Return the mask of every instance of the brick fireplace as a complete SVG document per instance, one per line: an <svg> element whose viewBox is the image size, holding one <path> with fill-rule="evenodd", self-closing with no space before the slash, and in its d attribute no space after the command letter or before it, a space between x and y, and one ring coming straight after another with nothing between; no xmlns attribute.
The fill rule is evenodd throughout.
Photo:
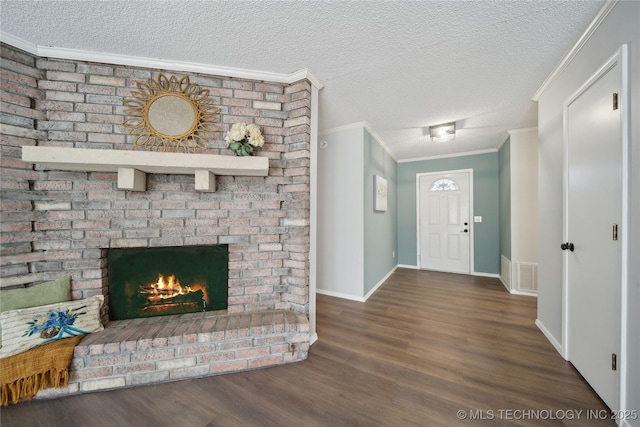
<svg viewBox="0 0 640 427"><path fill-rule="evenodd" d="M71 275L73 300L103 293L109 299L108 250L115 248L151 248L173 246L228 245L228 306L227 311L184 315L179 327L170 327L160 318L111 322L104 311L105 331L87 336L76 349L71 385L63 394L148 383L248 369L303 360L308 349L310 209L310 156L311 84L306 80L288 84L188 73L191 81L209 90L220 110L219 130L208 143L206 154L231 155L223 136L234 122L256 123L265 135L265 144L255 155L269 158L268 176L218 176L216 192L195 192L194 176L156 173L147 175L146 191L119 190L116 173L49 169L20 159L23 146L90 148L104 150L133 150L131 139L121 125L124 118L122 100L138 82L153 78L159 73L182 75L186 73L38 57L3 43L2 48L2 133L0 137L2 182L2 283L16 286Z"/></svg>

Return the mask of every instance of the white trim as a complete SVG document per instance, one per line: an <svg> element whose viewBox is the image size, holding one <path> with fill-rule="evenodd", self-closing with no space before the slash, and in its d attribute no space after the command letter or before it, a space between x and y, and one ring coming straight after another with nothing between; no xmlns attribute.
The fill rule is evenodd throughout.
<svg viewBox="0 0 640 427"><path fill-rule="evenodd" d="M314 344L318 339L318 336L316 332L310 334L310 346Z"/></svg>
<svg viewBox="0 0 640 427"><path fill-rule="evenodd" d="M467 156L483 154L491 153L495 153L498 151L495 147L490 149L486 149L466 152L446 154L444 155L440 155L423 157L407 159L403 159L396 161L399 163L414 162L419 161L432 160L446 158Z"/></svg>
<svg viewBox="0 0 640 427"><path fill-rule="evenodd" d="M617 4L618 0L611 0L604 5L572 48L567 52L531 98L532 101L538 102L544 93L548 88L556 77L562 73L589 40L612 9Z"/></svg>
<svg viewBox="0 0 640 427"><path fill-rule="evenodd" d="M306 79L317 89L321 89L324 85L318 78L313 75L309 69L302 69L289 74L211 65L207 64L182 61L177 61L100 52L36 45L5 32L0 31L1 41L40 57L113 64L118 65L197 73L220 76L289 84Z"/></svg>
<svg viewBox="0 0 640 427"><path fill-rule="evenodd" d="M622 142L622 219L621 278L621 325L620 350L621 354L620 371L620 388L619 405L621 410L635 409L628 406L627 397L627 378L629 362L627 357L628 351L627 339L628 335L628 306L629 248L631 236L629 232L630 226L629 210L630 188L630 166L631 156L630 152L631 142L631 105L630 101L631 93L630 84L631 78L630 73L629 46L625 44L620 47L622 80L621 85L621 95L620 106L621 110Z"/></svg>
<svg viewBox="0 0 640 427"><path fill-rule="evenodd" d="M391 275L395 272L398 267L397 265L391 269L371 290L364 296L364 301L366 301Z"/></svg>
<svg viewBox="0 0 640 427"><path fill-rule="evenodd" d="M562 211L562 241L567 243L568 217L568 184L569 186L568 171L569 160L568 157L568 131L566 122L566 118L568 113L568 105L569 101L565 101L563 105L563 128L562 132L563 144L563 188ZM568 360L567 342L568 326L568 283L567 260L568 255L565 249L562 254L562 317L561 321L562 335L561 339L563 352L562 355L565 360Z"/></svg>
<svg viewBox="0 0 640 427"><path fill-rule="evenodd" d="M320 289L316 289L316 293L329 296L350 300L361 302L366 302L369 297L382 285L386 282L385 281L401 266L396 265L363 297L332 291Z"/></svg>
<svg viewBox="0 0 640 427"><path fill-rule="evenodd" d="M410 269L419 270L419 268L416 264L415 266L413 265L398 264L397 267L398 268L403 268Z"/></svg>
<svg viewBox="0 0 640 427"><path fill-rule="evenodd" d="M467 169L448 170L420 173L416 173L416 238L417 242L416 251L416 258L417 268L421 270L420 255L420 231L420 178L423 176L428 176L448 174L459 173L469 173L469 227L470 231L469 236L469 272L465 273L455 272L452 273L465 274L475 274L474 269L475 266L474 261L475 255L474 234L474 223L472 220L474 216L474 172L473 168L465 168Z"/></svg>
<svg viewBox="0 0 640 427"><path fill-rule="evenodd" d="M500 274L498 278L508 292L511 293L511 290L508 285L503 279L502 276L500 276Z"/></svg>
<svg viewBox="0 0 640 427"><path fill-rule="evenodd" d="M501 151L500 150L505 143L509 140L510 136L510 134L508 130L507 132L501 141L496 148L497 151Z"/></svg>
<svg viewBox="0 0 640 427"><path fill-rule="evenodd" d="M560 355L561 355L566 359L564 356L565 353L562 347L562 346L548 330L542 323L539 319L535 319L535 324L538 328L552 345Z"/></svg>
<svg viewBox="0 0 640 427"><path fill-rule="evenodd" d="M513 289L509 291L511 292L510 293L514 295L527 296L536 297L537 299L537 293L533 292L522 291L520 290Z"/></svg>
<svg viewBox="0 0 640 427"><path fill-rule="evenodd" d="M535 127L522 128L509 130L507 131L509 135L516 135L524 133L528 133L533 131L537 131L539 129L538 128L534 126Z"/></svg>
<svg viewBox="0 0 640 427"><path fill-rule="evenodd" d="M500 279L500 275L498 274L491 273L477 272L474 271L469 275L483 277L488 277L493 278Z"/></svg>
<svg viewBox="0 0 640 427"><path fill-rule="evenodd" d="M350 294L346 294L333 291L326 290L320 289L316 289L316 293L318 294L350 300L361 302L365 302L364 297L355 296Z"/></svg>
<svg viewBox="0 0 640 427"><path fill-rule="evenodd" d="M323 136L337 132L341 132L354 129L358 129L362 128L367 130L369 133L382 147L396 162L398 161L395 155L390 148L386 143L371 126L367 121L361 121L342 126L337 127L324 130L319 133L319 136Z"/></svg>
<svg viewBox="0 0 640 427"><path fill-rule="evenodd" d="M528 128L523 128L507 130L507 133L501 141L496 148L499 151L506 142L508 139L509 141L510 136L536 131L537 132L538 127L526 127Z"/></svg>
<svg viewBox="0 0 640 427"><path fill-rule="evenodd" d="M362 121L360 122L356 122L349 124L324 130L320 131L319 136L325 136L325 135L348 130L355 129L364 128L367 123L366 121Z"/></svg>
<svg viewBox="0 0 640 427"><path fill-rule="evenodd" d="M501 253L500 264L500 268L499 279L510 293L512 285L513 280L512 273L512 265L511 260L502 254ZM503 266L506 262L506 267L503 271ZM505 283L505 279L509 281Z"/></svg>
<svg viewBox="0 0 640 427"><path fill-rule="evenodd" d="M309 343L311 344L317 339L316 326L316 312L317 264L317 246L318 188L318 108L319 88L312 85L311 90L310 146L310 235L309 258L309 305L308 309L309 313L310 333L311 337L316 337Z"/></svg>
<svg viewBox="0 0 640 427"><path fill-rule="evenodd" d="M319 136L323 136L334 133L359 128L363 128L367 130L394 160L398 163L414 162L419 161L432 160L446 158L468 156L482 154L493 153L497 152L500 147L506 140L502 142L498 148L494 148L478 150L473 151L430 156L398 160L397 158L391 149L377 133L377 132L372 129L369 123L365 121L361 121L342 126L337 127L324 130L319 133Z"/></svg>
<svg viewBox="0 0 640 427"><path fill-rule="evenodd" d="M483 277L498 278L505 286L508 291L510 289L504 283L501 279L500 275L498 274L491 273L477 272L473 272L468 275ZM418 266L399 264L398 264L397 268L404 268L417 270L421 270ZM436 270L429 270L425 269L422 271L438 271ZM453 273L456 274L465 274L463 273Z"/></svg>
<svg viewBox="0 0 640 427"><path fill-rule="evenodd" d="M364 127L372 136L382 147L397 163L397 159L396 157L390 148L378 134L372 128L368 122L364 122Z"/></svg>
<svg viewBox="0 0 640 427"><path fill-rule="evenodd" d="M0 30L0 41L22 50L33 55L37 55L38 48L35 44L13 35Z"/></svg>

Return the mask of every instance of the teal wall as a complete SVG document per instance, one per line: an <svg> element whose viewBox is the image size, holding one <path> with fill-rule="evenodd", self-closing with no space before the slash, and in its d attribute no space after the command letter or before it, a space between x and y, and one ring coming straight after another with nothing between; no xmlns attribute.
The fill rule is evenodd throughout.
<svg viewBox="0 0 640 427"><path fill-rule="evenodd" d="M510 155L510 137L499 150L499 192L500 244L500 254L511 260L511 185L510 172L511 168Z"/></svg>
<svg viewBox="0 0 640 427"><path fill-rule="evenodd" d="M474 223L474 272L478 273L499 274L500 270L499 204L499 171L498 152L438 159L399 163L397 167L398 239L398 263L402 265L417 266L416 183L416 174L421 173L473 168L473 179L474 197L473 204L474 216L483 216L483 223Z"/></svg>
<svg viewBox="0 0 640 427"><path fill-rule="evenodd" d="M364 207L363 211L364 231L364 295L370 292L380 280L384 278L397 264L398 251L397 246L397 194L396 190L397 174L397 163L372 136L365 128L364 135L363 153L364 159ZM374 211L374 175L378 175L387 180L388 188L388 208L386 212Z"/></svg>

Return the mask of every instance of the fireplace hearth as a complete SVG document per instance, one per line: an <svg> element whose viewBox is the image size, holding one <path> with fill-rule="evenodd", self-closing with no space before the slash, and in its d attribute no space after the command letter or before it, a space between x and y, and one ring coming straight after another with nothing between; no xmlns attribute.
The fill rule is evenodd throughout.
<svg viewBox="0 0 640 427"><path fill-rule="evenodd" d="M111 320L116 320L220 310L228 309L228 245L223 245L201 246L111 249L108 258L109 284L109 316Z"/></svg>

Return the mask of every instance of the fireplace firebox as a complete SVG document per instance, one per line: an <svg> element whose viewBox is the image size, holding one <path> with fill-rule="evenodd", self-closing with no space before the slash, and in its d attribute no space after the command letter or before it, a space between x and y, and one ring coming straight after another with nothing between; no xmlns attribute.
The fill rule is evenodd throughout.
<svg viewBox="0 0 640 427"><path fill-rule="evenodd" d="M211 246L200 246L110 249L108 256L109 288L109 311L111 320L117 320L188 313L203 311L225 310L228 305L228 245L213 245Z"/></svg>

